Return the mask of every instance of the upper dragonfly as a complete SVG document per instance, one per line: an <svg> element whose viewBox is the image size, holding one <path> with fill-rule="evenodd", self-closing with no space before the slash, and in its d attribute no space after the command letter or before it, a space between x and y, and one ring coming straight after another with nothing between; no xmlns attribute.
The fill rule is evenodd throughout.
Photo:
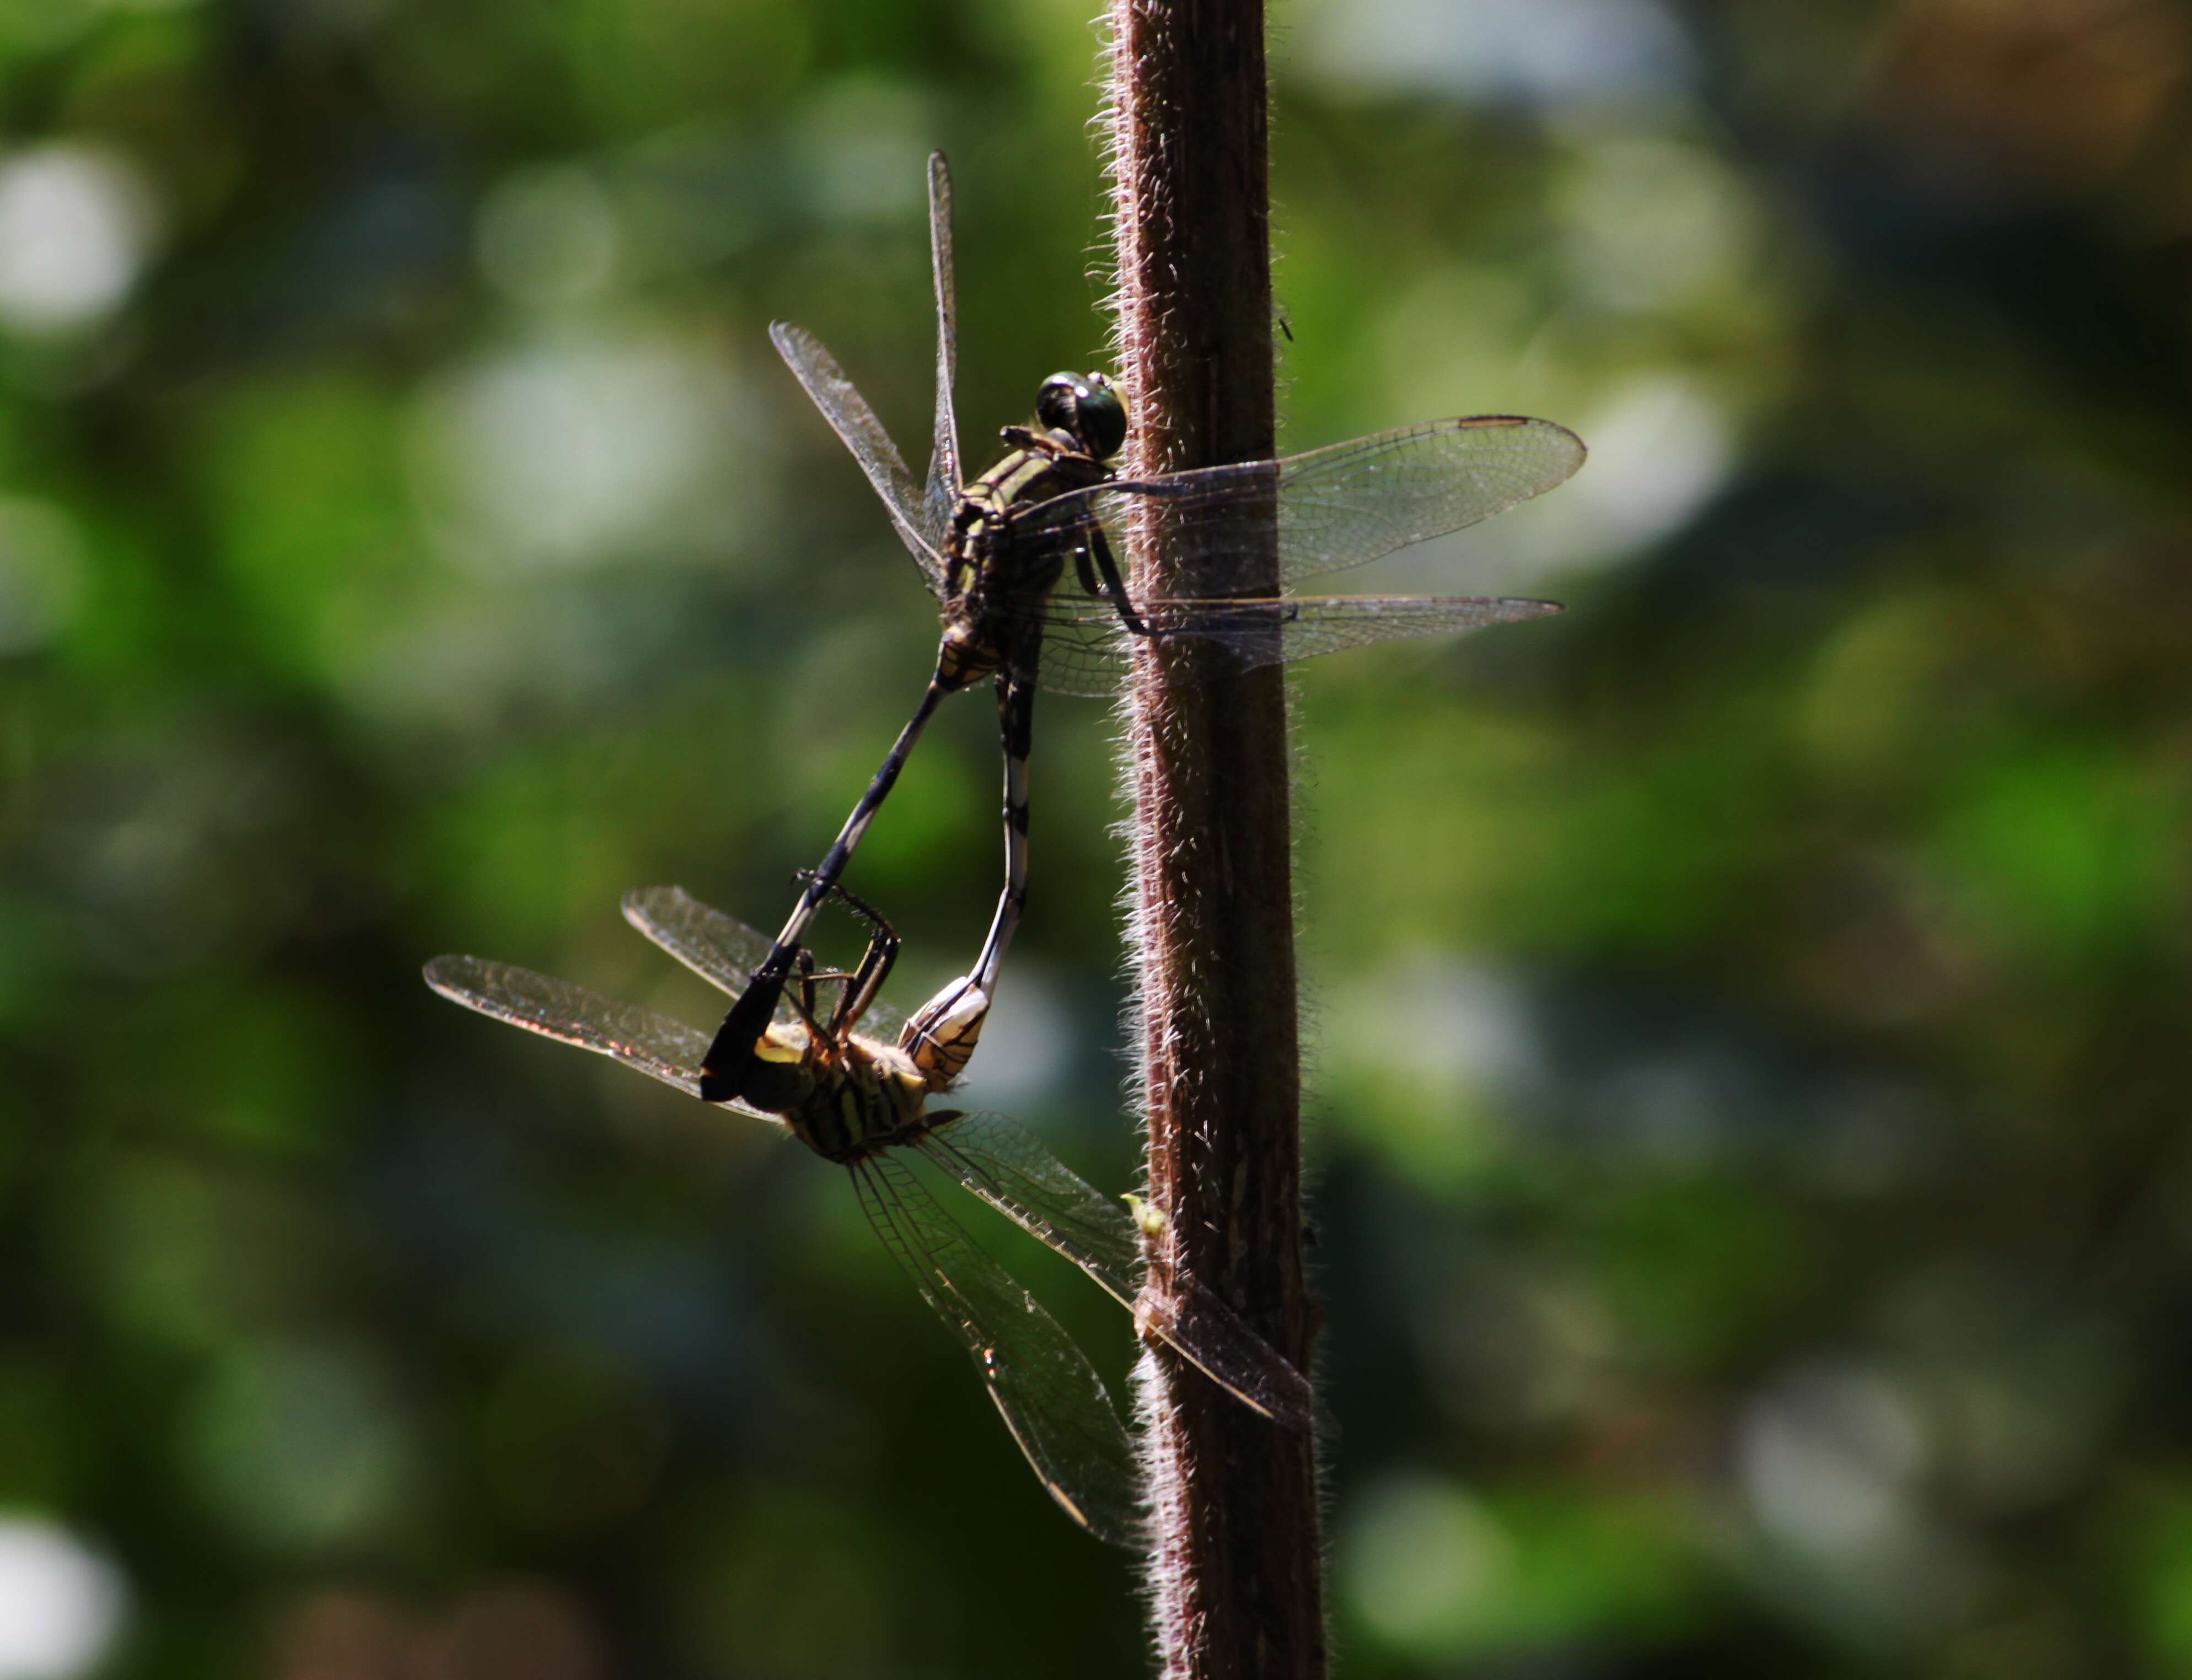
<svg viewBox="0 0 2192 1680"><path fill-rule="evenodd" d="M774 1011L808 923L838 879L940 699L990 674L997 677L1005 766L1006 886L969 984L990 991L1026 899L1026 766L1036 682L1067 692L1106 694L1117 684L1134 637L1191 637L1226 646L1244 664L1269 664L1382 641L1482 627L1559 612L1553 602L1481 597L1272 597L1262 592L1274 555L1282 586L1350 567L1471 524L1562 483L1585 458L1580 439L1553 422L1499 415L1436 420L1278 459L1121 480L1110 464L1127 436L1126 406L1102 373L1053 375L1037 395L1037 426L1004 428L1005 457L972 483L962 481L953 396L957 347L948 169L941 152L929 159L929 213L938 329L934 428L927 483L918 485L872 410L816 339L783 322L770 328L775 347L868 476L940 610L943 629L937 664L921 701L723 1024L703 1062L702 1092L712 1101L739 1096L756 1072L752 1047ZM1145 502L1162 502L1167 541L1198 582L1192 599L1132 594L1116 565L1132 513Z"/></svg>
<svg viewBox="0 0 2192 1680"><path fill-rule="evenodd" d="M880 914L838 890L872 925L868 952L850 976L818 975L802 949L785 1008L762 1035L754 1095L728 1106L784 1129L851 1174L869 1221L927 1301L972 1355L998 1411L1048 1492L1075 1520L1105 1540L1135 1544L1139 1521L1133 1450L1101 1380L1077 1346L1022 1286L984 1253L909 1170L900 1152L913 1149L1081 1268L1156 1334L1253 1409L1292 1427L1314 1427L1318 1415L1309 1382L1207 1288L1176 1278L1172 1305L1142 1301L1143 1234L1124 1208L1091 1187L1032 1136L1001 1114L926 1110L926 1096L949 1089L973 1052L986 1004L956 984L946 991L963 1002L947 1019L924 1010L928 1028L909 1023L876 996L896 956L897 937ZM428 983L449 999L522 1028L600 1053L698 1096L703 1035L684 1023L528 970L467 956L440 956L425 966ZM768 938L671 886L629 893L624 914L650 940L725 992L739 994ZM818 1005L817 982L842 981L836 1004L825 1014Z"/></svg>

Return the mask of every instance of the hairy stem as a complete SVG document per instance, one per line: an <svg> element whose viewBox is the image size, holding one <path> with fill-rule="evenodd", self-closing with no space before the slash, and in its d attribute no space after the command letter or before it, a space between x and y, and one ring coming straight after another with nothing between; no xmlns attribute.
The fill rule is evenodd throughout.
<svg viewBox="0 0 2192 1680"><path fill-rule="evenodd" d="M1277 668L1239 671L1219 649L1142 644L1127 707L1127 767L1135 802L1132 846L1150 1202L1168 1217L1149 1288L1164 1291L1181 1273L1216 1290L1282 1351L1305 1368L1315 1318L1302 1267L1297 1032L1285 700ZM1260 0L1115 0L1111 87L1122 378L1134 407L1128 474L1267 457L1274 443L1264 59ZM1139 1378L1155 1527L1149 1585L1166 1680L1322 1680L1325 1660L1315 1441L1259 1420L1165 1350L1145 1359ZM1167 554L1161 504L1149 508L1133 555L1137 594L1193 594L1195 579Z"/></svg>

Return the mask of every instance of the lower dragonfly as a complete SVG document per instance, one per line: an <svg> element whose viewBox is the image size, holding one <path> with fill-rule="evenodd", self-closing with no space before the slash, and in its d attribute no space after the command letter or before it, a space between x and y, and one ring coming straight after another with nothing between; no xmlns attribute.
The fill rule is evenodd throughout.
<svg viewBox="0 0 2192 1680"><path fill-rule="evenodd" d="M838 880L940 700L990 675L997 680L1005 772L1006 886L968 985L991 990L1026 900L1026 765L1036 682L1064 693L1109 694L1117 686L1134 640L1189 639L1226 646L1244 666L1282 663L1377 641L1479 628L1559 612L1554 602L1486 597L1310 597L1268 593L1466 527L1560 485L1581 466L1585 448L1572 431L1549 421L1504 415L1452 418L1370 436L1289 458L1122 480L1110 464L1125 441L1128 419L1122 396L1100 373L1053 374L1038 391L1036 427L1005 427L1003 458L970 483L962 480L954 397L957 339L948 169L941 152L929 159L930 236L938 327L933 440L927 483L918 485L872 410L822 345L802 328L778 322L770 337L787 365L865 472L939 608L943 629L935 669L922 697L703 1059L703 1094L712 1101L738 1096L757 1071L753 1049L775 1009L808 925ZM1156 513L1167 550L1190 567L1199 593L1177 599L1129 592L1115 559L1140 515Z"/></svg>
<svg viewBox="0 0 2192 1680"><path fill-rule="evenodd" d="M988 1001L953 982L954 1010L906 1022L876 997L898 953L898 937L880 914L838 887L832 891L871 923L869 947L850 974L820 974L802 948L780 1014L761 1034L752 1095L726 1105L784 1130L849 1173L870 1223L931 1307L970 1353L1003 1421L1044 1487L1071 1518L1102 1540L1133 1546L1142 1538L1133 1449L1102 1381L1071 1339L1025 1290L985 1253L923 1187L901 1153L915 1151L1085 1272L1154 1333L1255 1411L1290 1427L1314 1427L1317 1408L1309 1382L1210 1290L1185 1279L1184 1309L1156 1309L1142 1301L1143 1231L1124 1207L1091 1187L1032 1136L1002 1114L924 1110L925 1098L950 1087L974 1050ZM604 1055L698 1097L705 1035L683 1023L551 977L471 956L439 956L425 967L428 984L448 999L521 1028ZM726 992L741 992L768 937L671 886L628 894L623 913L654 943ZM823 1012L818 986L832 981L841 987L834 1006ZM892 1045L853 1031L862 1022L899 1037Z"/></svg>

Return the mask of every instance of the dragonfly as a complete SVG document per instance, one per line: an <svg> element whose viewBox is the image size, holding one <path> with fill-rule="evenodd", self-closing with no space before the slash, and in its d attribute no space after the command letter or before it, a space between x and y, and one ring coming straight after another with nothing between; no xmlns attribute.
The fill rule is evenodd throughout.
<svg viewBox="0 0 2192 1680"><path fill-rule="evenodd" d="M755 1046L762 1073L729 1108L782 1130L849 1173L868 1221L924 1299L973 1358L991 1400L1042 1484L1067 1515L1099 1539L1132 1546L1142 1537L1133 1451L1104 1383L1077 1345L1030 1294L976 1244L910 1170L905 1156L916 1153L1076 1265L1136 1316L1137 1328L1160 1337L1250 1408L1286 1427L1316 1427L1317 1407L1309 1382L1207 1287L1175 1278L1184 1306L1157 1306L1143 1299L1144 1224L1162 1212L1107 1199L1026 1130L1002 1114L925 1109L927 1097L950 1088L973 1051L988 999L956 980L945 989L954 1007L908 1022L876 996L897 956L899 937L882 914L839 886L832 892L869 922L869 946L850 973L822 973L802 947L781 1007ZM446 955L425 965L425 980L443 998L524 1029L600 1054L699 1097L706 1035L689 1025L552 977L471 956ZM772 944L767 937L675 887L648 887L625 896L625 917L658 947L728 994L738 994ZM821 985L839 985L835 1005L822 1009Z"/></svg>
<svg viewBox="0 0 2192 1680"><path fill-rule="evenodd" d="M705 1096L736 1097L756 1069L753 1048L773 1011L808 924L846 867L940 701L987 675L996 679L1004 766L1005 886L969 983L991 989L1027 901L1027 768L1035 687L1101 696L1116 689L1136 639L1190 638L1224 646L1244 667L1281 663L1383 641L1474 629L1558 612L1557 603L1512 598L1270 595L1265 587L1273 555L1282 589L1462 528L1561 484L1582 465L1584 445L1555 422L1504 415L1453 418L1391 430L1287 458L1122 480L1110 463L1125 441L1128 416L1121 394L1101 373L1053 374L1036 394L1036 425L1003 428L1003 458L971 483L962 481L954 400L957 345L949 170L940 151L928 160L928 206L937 327L934 420L928 478L917 484L874 412L822 345L804 329L779 322L769 329L776 350L864 471L939 609L943 627L936 666L922 697L717 1034L702 1065ZM1138 509L1161 504L1167 542L1198 580L1193 597L1156 598L1130 592L1116 562Z"/></svg>

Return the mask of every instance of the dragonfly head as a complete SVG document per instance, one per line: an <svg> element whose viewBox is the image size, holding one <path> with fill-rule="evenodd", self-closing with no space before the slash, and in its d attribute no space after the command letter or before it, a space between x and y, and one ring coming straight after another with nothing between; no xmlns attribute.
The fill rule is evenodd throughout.
<svg viewBox="0 0 2192 1680"><path fill-rule="evenodd" d="M1108 460L1123 443L1127 427L1126 408L1117 390L1103 373L1093 372L1085 375L1059 373L1046 379L1040 389L1036 407L1038 419L1046 428L1064 432L1076 441L1088 456L1099 461Z"/></svg>
<svg viewBox="0 0 2192 1680"><path fill-rule="evenodd" d="M774 1022L753 1046L754 1064L738 1095L751 1107L766 1113L787 1114L796 1111L808 1093L813 1079L808 1068L809 1045L803 1029Z"/></svg>

